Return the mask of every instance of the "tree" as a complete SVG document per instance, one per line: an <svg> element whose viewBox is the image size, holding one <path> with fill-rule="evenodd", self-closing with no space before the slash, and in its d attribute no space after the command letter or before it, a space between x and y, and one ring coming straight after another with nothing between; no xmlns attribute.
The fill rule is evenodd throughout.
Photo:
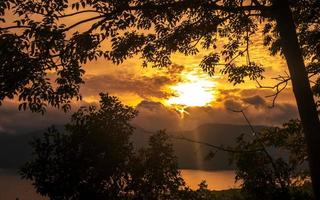
<svg viewBox="0 0 320 200"><path fill-rule="evenodd" d="M244 134L239 137L237 141L237 149L239 153L231 153L232 160L236 165L236 180L242 182L242 192L245 199L261 199L265 200L280 199L286 199L290 200L295 199L304 199L308 200L313 199L311 193L306 189L309 182L308 176L310 171L305 171L305 163L308 159L304 136L300 122L296 120L292 120L280 127L269 128L250 137ZM248 152L249 150L262 149L255 151Z"/></svg>
<svg viewBox="0 0 320 200"><path fill-rule="evenodd" d="M133 128L128 122L137 115L135 110L130 107L123 106L117 98L104 94L100 94L101 98L99 110L94 107L82 108L72 116L71 123L66 125L66 133L60 133L56 128L49 128L42 138L38 138L32 142L34 153L33 160L29 161L21 170L21 174L23 178L31 180L37 191L42 195L48 196L52 199L118 199L125 194L126 183L128 182L128 165L132 152L133 147L129 140L129 136L133 133Z"/></svg>
<svg viewBox="0 0 320 200"><path fill-rule="evenodd" d="M174 154L172 143L168 143L170 137L163 131L159 131L159 132L151 136L149 140L149 147L145 149L141 149L137 154L133 160L132 166L136 166L132 170L131 174L132 176L132 182L131 186L135 192L135 199L179 199L181 190L183 190L185 185L184 181L181 176L178 166L177 158Z"/></svg>
<svg viewBox="0 0 320 200"><path fill-rule="evenodd" d="M71 122L65 126L65 132L60 131L53 127L49 128L42 138L37 138L32 142L33 154L33 159L25 164L20 171L22 178L31 180L38 193L54 200L93 199L99 200L112 199L180 199L180 191L184 189L184 182L180 174L178 167L177 159L174 155L173 147L169 142L169 136L163 131L151 135L148 147L135 153L130 137L134 129L129 123L137 114L135 110L122 104L118 99L107 94L101 94L100 109L91 106L87 108L83 107L72 116Z"/></svg>
<svg viewBox="0 0 320 200"><path fill-rule="evenodd" d="M170 57L172 53L178 52L188 55L196 55L201 47L210 51L201 61L200 66L211 75L214 74L216 66L223 65L221 73L226 74L231 82L235 84L242 83L245 77L257 81L263 77L263 66L251 60L249 52L250 42L250 37L262 28L264 35L264 44L269 47L272 54L280 53L285 57L290 73L290 77L281 77L281 82L275 86L277 93L281 91L282 86L291 80L294 93L306 138L312 182L317 199L320 199L320 156L319 152L320 134L320 125L316 105L312 94L319 95L319 32L320 4L318 0L168 0L145 0L141 1L131 0L118 1L82 0L75 1L70 8L69 1L55 0L51 1L43 0L39 1L25 0L5 0L0 3L0 9L1 21L5 20L3 16L10 11L19 18L14 25L3 26L0 30L1 58L0 78L1 77L0 102L6 97L13 98L16 94L22 103L20 107L25 110L28 106L31 110L44 112L47 104L58 107L62 106L65 110L69 109L70 98L79 97L79 85L83 82L82 77L84 72L81 66L88 61L100 57L104 57L118 64L138 53L144 61L144 66L163 67L171 64ZM93 15L68 26L60 22L65 18L79 16L85 13ZM235 64L236 58L243 55L247 56L247 64L239 66ZM48 69L56 73L56 87L48 79ZM82 32L76 30L77 26L85 23L91 23L90 28ZM112 49L108 50L101 49L100 45L104 40L112 43ZM221 49L217 49L217 41L225 37L227 41ZM309 76L315 77L316 81L311 90ZM221 63L222 58L225 62Z"/></svg>

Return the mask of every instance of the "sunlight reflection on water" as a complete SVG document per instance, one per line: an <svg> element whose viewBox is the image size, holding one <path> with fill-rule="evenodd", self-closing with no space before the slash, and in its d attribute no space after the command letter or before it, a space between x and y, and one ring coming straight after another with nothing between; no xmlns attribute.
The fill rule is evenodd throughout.
<svg viewBox="0 0 320 200"><path fill-rule="evenodd" d="M192 189L198 189L198 185L201 181L206 180L209 189L214 190L224 190L232 188L239 188L240 184L241 183L235 183L235 175L234 171L211 171L197 170L183 169L182 168L181 173L187 185Z"/></svg>

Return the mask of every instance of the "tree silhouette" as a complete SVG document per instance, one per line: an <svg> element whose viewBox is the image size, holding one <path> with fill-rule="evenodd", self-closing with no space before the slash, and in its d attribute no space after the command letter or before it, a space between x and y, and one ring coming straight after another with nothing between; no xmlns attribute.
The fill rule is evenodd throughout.
<svg viewBox="0 0 320 200"><path fill-rule="evenodd" d="M230 81L236 84L243 82L245 77L258 81L263 77L263 66L249 58L250 37L261 29L264 34L264 44L269 47L272 54L281 53L285 58L289 69L290 77L280 77L280 83L275 87L277 94L282 90L282 86L291 80L299 112L306 138L312 180L317 199L320 199L320 156L319 152L320 134L320 125L318 115L309 80L309 76L315 77L316 81L312 88L317 96L319 92L319 32L320 4L318 0L167 0L145 0L141 1L131 0L118 1L82 0L75 1L70 8L69 1L55 0L51 1L13 0L3 0L0 4L1 21L5 20L4 15L9 11L19 18L14 25L1 26L0 33L0 70L0 102L6 97L11 98L18 94L21 104L20 108L43 112L48 104L68 110L70 99L75 97L79 98L79 85L83 82L82 77L84 72L81 66L88 61L101 57L107 58L118 64L136 54L140 55L144 61L144 66L163 67L171 64L170 55L177 52L187 55L194 55L199 52L199 48L206 49L210 52L201 61L200 66L211 75L215 73L216 66L223 65L221 72L227 75ZM90 17L80 19L75 24L67 25L60 22L64 19L79 16L90 13ZM243 55L247 56L247 64L240 66L235 65L236 58ZM47 79L49 70L54 71L56 75L55 86ZM112 43L112 49L108 50L102 49L100 45L104 40ZM78 26L85 23L90 23L90 28L82 32L76 30ZM217 49L217 41L224 38L228 39L221 49Z"/></svg>
<svg viewBox="0 0 320 200"><path fill-rule="evenodd" d="M53 127L48 129L44 136L33 141L32 145L34 152L34 158L23 167L21 171L22 177L31 180L39 193L48 196L52 199L110 199L119 198L124 190L128 177L126 168L132 153L132 145L129 141L129 136L132 134L133 128L128 122L136 116L137 112L130 107L123 106L115 97L104 94L100 94L101 98L99 110L92 106L86 108L82 108L72 116L71 123L66 125L66 133L61 133Z"/></svg>
<svg viewBox="0 0 320 200"><path fill-rule="evenodd" d="M184 182L178 169L177 159L174 155L172 145L168 143L168 135L163 131L158 132L150 137L149 147L143 149L139 152L135 154L130 138L134 128L128 123L136 116L137 112L130 107L122 105L117 98L104 94L100 94L101 98L99 110L93 106L82 108L73 115L70 123L65 126L65 132L61 132L53 127L49 128L44 134L42 138L37 138L32 142L33 154L33 159L25 164L20 171L22 178L31 180L37 191L37 192L54 200L73 199L178 199L178 194L184 187Z"/></svg>
<svg viewBox="0 0 320 200"><path fill-rule="evenodd" d="M304 163L308 160L305 140L300 122L296 120L292 120L282 126L284 127L269 128L250 137L244 134L237 139L237 144L236 148L240 153L232 153L232 160L236 165L236 180L241 180L242 184L242 191L245 199L260 199L264 200L279 199L307 199L305 200L313 199L311 194L303 186L308 185L309 181L308 176L310 173L305 171ZM250 149L264 149L262 150L249 152ZM271 151L277 151L279 155L276 153L271 157ZM285 151L290 156L281 156Z"/></svg>
<svg viewBox="0 0 320 200"><path fill-rule="evenodd" d="M174 155L173 147L172 144L168 143L170 137L163 131L159 131L159 132L151 136L149 140L149 147L145 149L141 149L137 154L133 160L132 166L134 166L131 173L132 175L132 182L131 186L135 192L135 199L180 199L180 191L184 189L184 181L181 176L178 167L177 159Z"/></svg>

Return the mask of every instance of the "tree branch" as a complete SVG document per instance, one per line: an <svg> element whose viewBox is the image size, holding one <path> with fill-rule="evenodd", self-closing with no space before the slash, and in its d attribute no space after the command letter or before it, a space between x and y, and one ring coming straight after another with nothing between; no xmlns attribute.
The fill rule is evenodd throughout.
<svg viewBox="0 0 320 200"><path fill-rule="evenodd" d="M260 84L258 80L256 80L257 83L259 88L262 88L276 90L274 94L268 95L265 97L268 98L273 97L271 108L275 106L275 102L281 92L287 87L288 83L291 79L288 74L285 76L279 76L275 78L272 78L272 79L280 81L278 83L273 86L264 86Z"/></svg>
<svg viewBox="0 0 320 200"><path fill-rule="evenodd" d="M271 9L273 7L269 6L256 5L240 6L235 7L229 6L225 6L216 4L216 2L210 2L206 3L201 3L197 6L205 6L206 8L210 8L211 10L222 11L233 13L236 13L246 11L267 11ZM168 4L157 4L159 5L151 4L147 4L136 6L128 7L128 10L146 10L144 9L151 10L161 10L171 8L191 8L195 6L193 3L188 3L184 1L179 1L174 3Z"/></svg>
<svg viewBox="0 0 320 200"><path fill-rule="evenodd" d="M0 31L13 29L26 28L32 28L28 26L20 26L16 25L16 26L0 27Z"/></svg>
<svg viewBox="0 0 320 200"><path fill-rule="evenodd" d="M188 3L185 1L180 1L175 3L167 4L148 4L132 6L124 7L120 9L112 11L108 13L103 13L99 11L95 10L86 10L80 11L73 13L60 16L59 18L63 18L72 16L83 13L90 12L95 12L101 14L101 15L86 19L80 21L64 29L64 32L68 31L73 28L81 24L102 18L107 18L111 19L110 17L115 15L115 14L124 12L125 11L137 11L152 10L156 10L161 11L166 10L169 8L179 8L179 9L183 8L185 9L195 7L195 5L193 4ZM268 6L255 5L241 6L233 7L229 6L217 5L216 2L210 2L206 3L202 3L197 6L204 6L207 8L209 8L214 11L222 11L231 13L235 13L247 11L265 11L270 9L272 7ZM28 26L14 26L10 27L0 28L0 30L6 30L16 28L31 28Z"/></svg>
<svg viewBox="0 0 320 200"><path fill-rule="evenodd" d="M81 24L89 22L95 20L102 18L104 18L107 16L105 15L100 15L98 16L97 16L90 18L82 20L64 29L63 32L66 32L70 30L71 29L75 28L77 26L81 25Z"/></svg>
<svg viewBox="0 0 320 200"><path fill-rule="evenodd" d="M210 147L218 150L221 151L233 153L252 153L260 151L263 151L262 147L261 149L245 150L238 150L230 148L226 148L222 146L219 146L211 144L206 142L194 140L189 138L187 138L183 136L178 137L178 136L169 135L170 137L171 138L179 140L181 140L189 142L196 143Z"/></svg>
<svg viewBox="0 0 320 200"><path fill-rule="evenodd" d="M85 13L96 13L103 14L105 13L95 10L81 10L83 11L79 11L74 13L64 14L59 16L58 18L64 18L80 14Z"/></svg>
<svg viewBox="0 0 320 200"><path fill-rule="evenodd" d="M211 144L207 142L200 141L191 139L183 136L175 136L171 134L168 134L169 137L176 140L181 140L192 143L196 143L202 145L221 151L233 153L252 153L260 151L263 151L263 149L259 149L245 150L238 150L230 148L228 148L221 146ZM154 132L148 131L144 131L150 134L154 134Z"/></svg>

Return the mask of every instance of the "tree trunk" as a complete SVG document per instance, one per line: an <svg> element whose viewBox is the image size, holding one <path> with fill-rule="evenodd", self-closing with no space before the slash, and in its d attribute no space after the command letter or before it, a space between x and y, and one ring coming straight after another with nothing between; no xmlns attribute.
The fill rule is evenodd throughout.
<svg viewBox="0 0 320 200"><path fill-rule="evenodd" d="M307 144L309 160L309 165L314 193L317 200L320 200L320 124L315 102L313 96L310 85L301 50L299 45L296 31L291 11L287 0L275 0L274 2L276 10L276 21L279 29L283 53L285 57L291 77L292 85L298 108L300 117L302 123Z"/></svg>

